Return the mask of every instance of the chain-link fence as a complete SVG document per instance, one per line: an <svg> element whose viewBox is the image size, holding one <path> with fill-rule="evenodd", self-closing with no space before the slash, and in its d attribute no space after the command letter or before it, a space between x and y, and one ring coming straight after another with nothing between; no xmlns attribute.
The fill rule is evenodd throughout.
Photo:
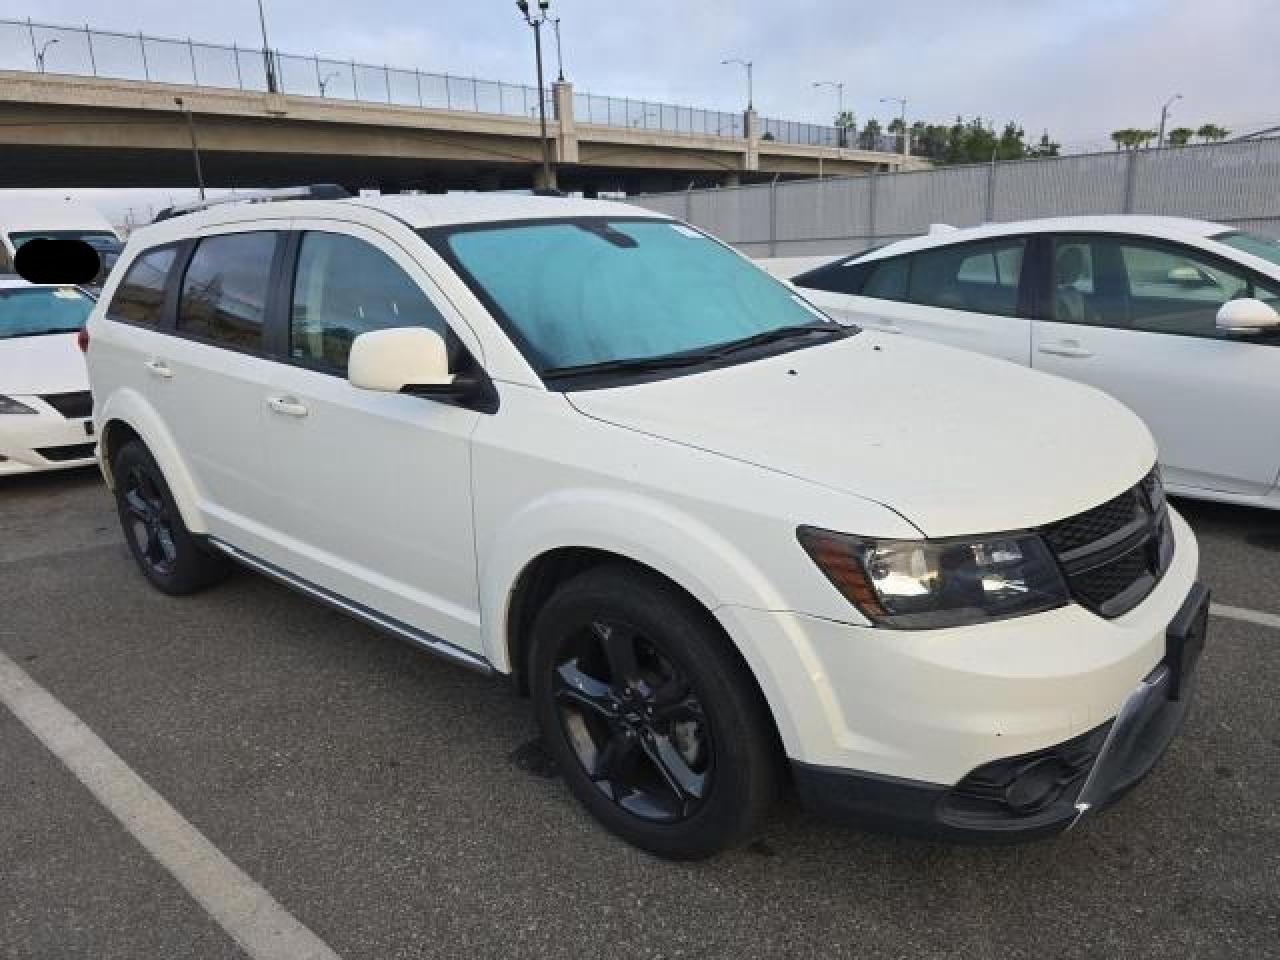
<svg viewBox="0 0 1280 960"><path fill-rule="evenodd" d="M1280 139L1259 140L997 163L822 180L796 181L635 197L632 202L694 223L754 256L813 256L854 252L874 244L926 233L933 222L960 226L1054 216L1123 213L1195 217L1280 237Z"/></svg>

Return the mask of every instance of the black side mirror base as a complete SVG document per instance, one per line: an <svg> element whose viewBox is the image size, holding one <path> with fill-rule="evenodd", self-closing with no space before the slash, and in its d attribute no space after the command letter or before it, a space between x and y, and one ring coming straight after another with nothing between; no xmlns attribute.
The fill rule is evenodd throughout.
<svg viewBox="0 0 1280 960"><path fill-rule="evenodd" d="M494 414L499 410L499 396L491 381L485 376L459 375L450 384L430 385L420 385L410 384L403 387L400 393L474 410L481 413Z"/></svg>

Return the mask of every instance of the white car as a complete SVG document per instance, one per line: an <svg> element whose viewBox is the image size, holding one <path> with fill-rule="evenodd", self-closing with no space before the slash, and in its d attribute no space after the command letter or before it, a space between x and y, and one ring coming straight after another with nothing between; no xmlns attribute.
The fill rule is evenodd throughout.
<svg viewBox="0 0 1280 960"><path fill-rule="evenodd" d="M812 807L858 823L947 838L1010 839L1061 831L1119 796L1147 772L1180 727L1208 610L1192 531L1164 501L1151 436L1136 417L1100 392L956 350L842 327L724 245L684 224L615 202L476 195L219 204L135 232L87 327L101 461L138 567L159 590L181 594L215 582L234 559L420 647L529 690L545 740L576 797L613 832L668 857L702 857L748 834L788 773Z"/></svg>
<svg viewBox="0 0 1280 960"><path fill-rule="evenodd" d="M95 463L90 391L84 357L77 347L77 337L93 305L92 297L73 286L33 285L15 276L0 276L0 476L86 466Z"/></svg>
<svg viewBox="0 0 1280 960"><path fill-rule="evenodd" d="M928 236L902 241L795 275L791 282L837 318L883 332L906 334L984 353L1102 388L1141 416L1156 436L1165 483L1172 494L1280 509L1280 367L1280 242L1214 223L1149 216L1096 216L1048 219L933 232Z"/></svg>

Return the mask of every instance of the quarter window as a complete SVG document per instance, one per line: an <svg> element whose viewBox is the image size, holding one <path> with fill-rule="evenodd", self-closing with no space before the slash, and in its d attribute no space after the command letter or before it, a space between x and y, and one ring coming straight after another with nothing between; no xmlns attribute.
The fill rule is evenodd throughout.
<svg viewBox="0 0 1280 960"><path fill-rule="evenodd" d="M1025 239L988 241L948 246L913 254L907 300L913 303L1004 316L1016 316L1018 311L1018 295L1025 244Z"/></svg>
<svg viewBox="0 0 1280 960"><path fill-rule="evenodd" d="M908 257L896 257L890 259L879 261L869 265L872 269L862 290L862 295L867 297L890 300L906 300L909 269Z"/></svg>
<svg viewBox="0 0 1280 960"><path fill-rule="evenodd" d="M106 313L108 319L128 323L154 327L160 323L166 292L167 280L175 259L176 250L173 246L148 251L136 258L117 287Z"/></svg>
<svg viewBox="0 0 1280 960"><path fill-rule="evenodd" d="M359 334L393 327L426 326L448 338L445 320L410 276L383 252L363 240L340 234L310 231L302 236L294 282L290 330L290 355L295 360L345 374L351 344Z"/></svg>
<svg viewBox="0 0 1280 960"><path fill-rule="evenodd" d="M238 350L257 352L262 349L264 320L277 234L273 232L254 232L207 237L199 242L187 268L183 282L176 326L181 332Z"/></svg>

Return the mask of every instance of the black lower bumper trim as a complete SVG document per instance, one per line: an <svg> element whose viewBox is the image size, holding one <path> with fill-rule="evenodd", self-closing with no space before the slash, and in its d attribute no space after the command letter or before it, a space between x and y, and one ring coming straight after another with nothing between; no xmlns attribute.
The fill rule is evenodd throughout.
<svg viewBox="0 0 1280 960"><path fill-rule="evenodd" d="M1097 812L1117 801L1149 773L1180 729L1189 707L1188 687L1204 644L1209 595L1205 586L1196 583L1166 632L1166 657L1131 693L1114 719L1068 741L1032 753L1000 759L977 768L953 786L792 762L794 779L802 802L819 815L865 828L930 839L974 843L1018 842L1056 834L1072 826L1081 816Z"/></svg>

